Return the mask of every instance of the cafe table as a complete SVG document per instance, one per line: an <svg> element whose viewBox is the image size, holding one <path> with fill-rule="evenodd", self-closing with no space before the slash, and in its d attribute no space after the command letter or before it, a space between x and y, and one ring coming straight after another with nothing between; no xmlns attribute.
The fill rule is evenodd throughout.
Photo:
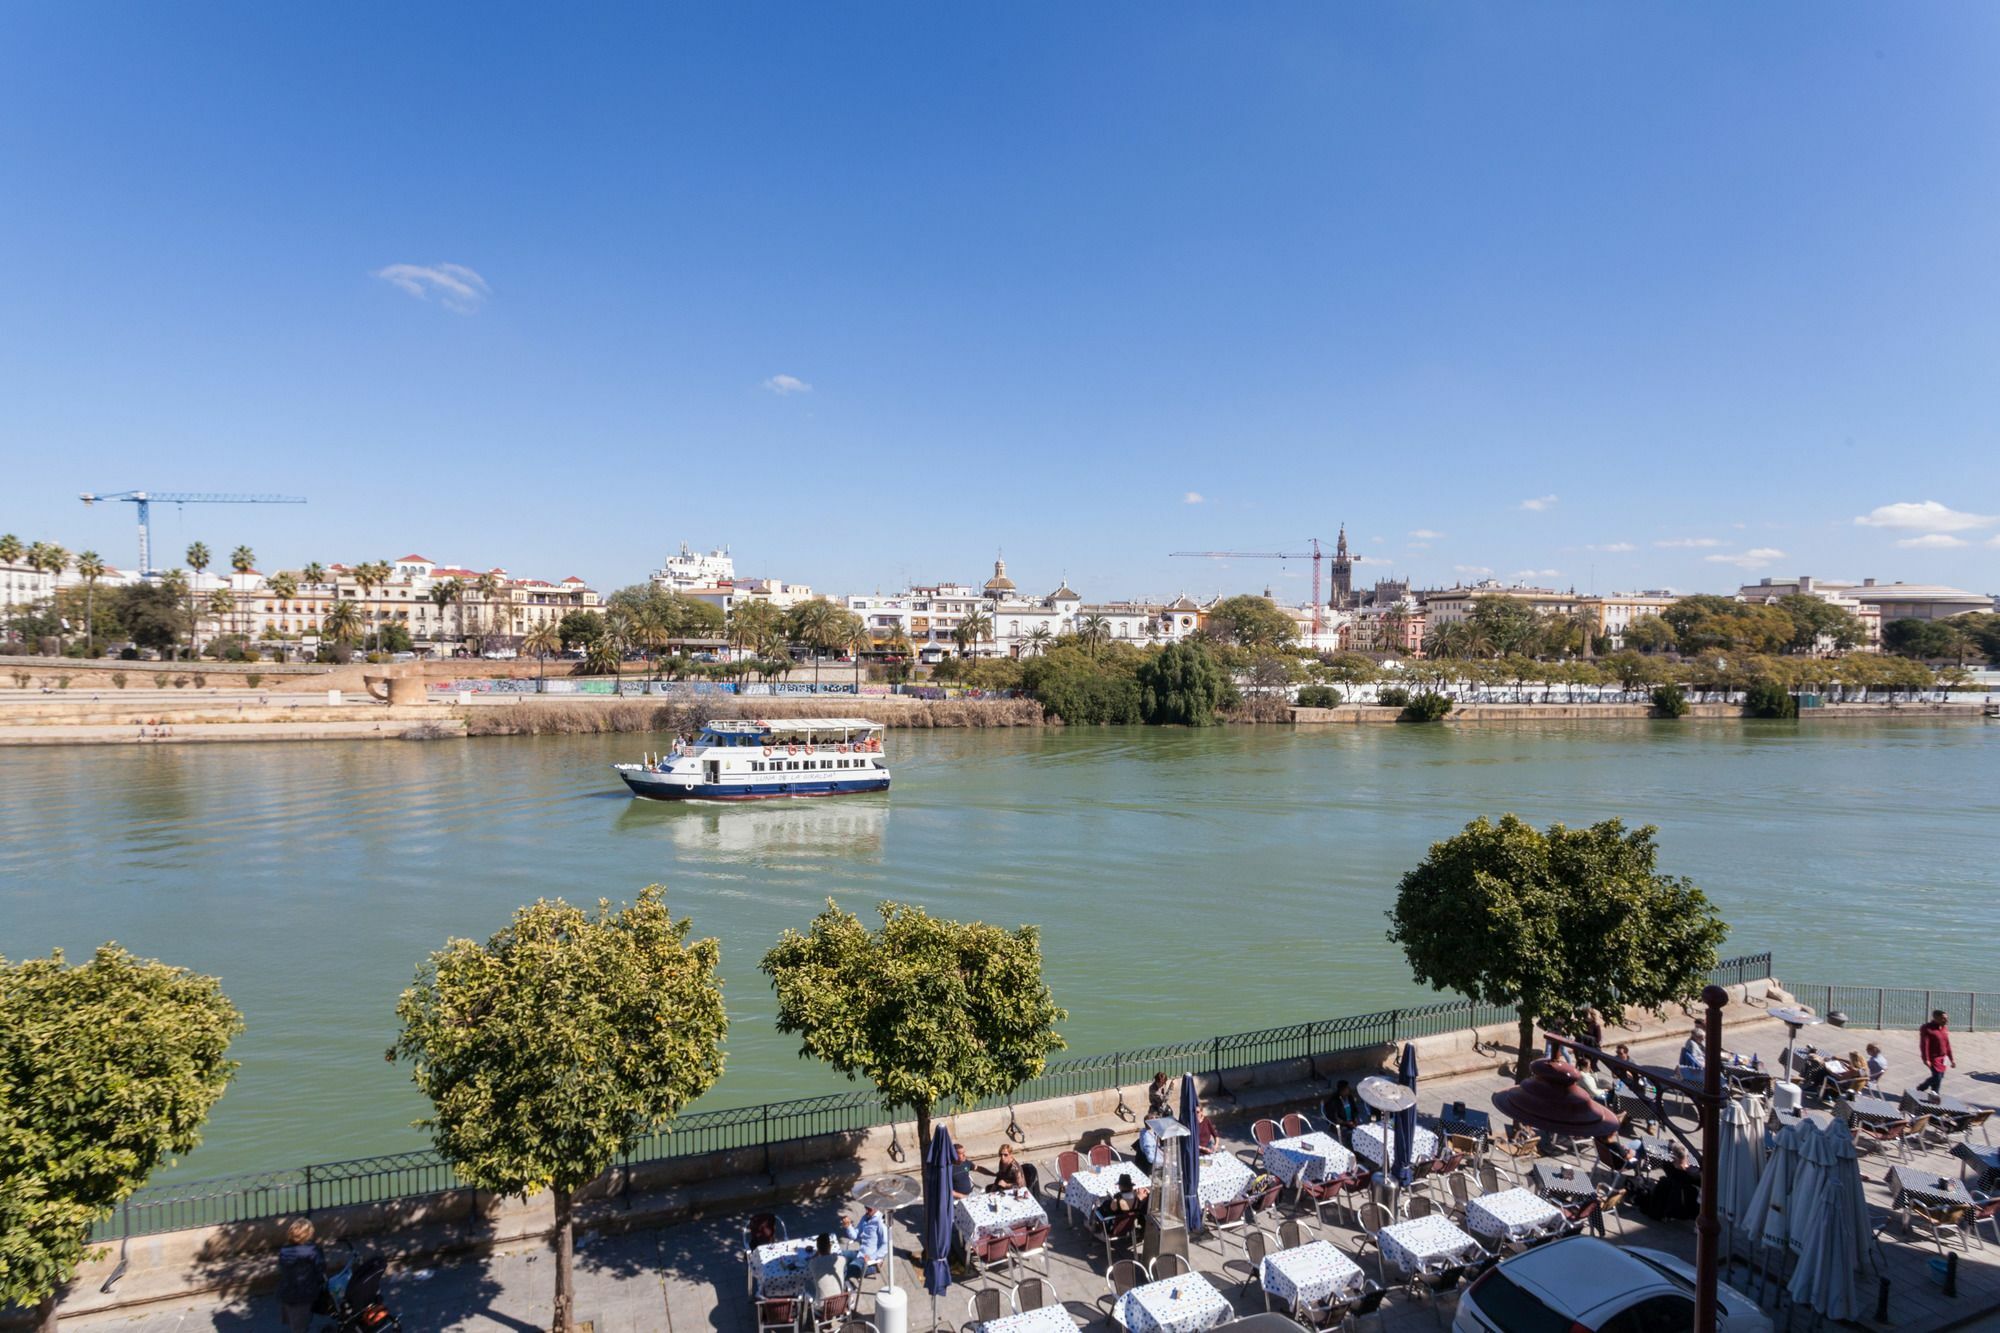
<svg viewBox="0 0 2000 1333"><path fill-rule="evenodd" d="M1522 1241L1564 1222L1564 1214L1559 1208L1525 1188L1513 1188L1471 1198L1466 1207L1466 1229L1475 1235L1494 1240Z"/></svg>
<svg viewBox="0 0 2000 1333"><path fill-rule="evenodd" d="M1483 1257L1485 1252L1479 1241L1443 1217L1434 1214L1380 1228L1377 1238L1384 1261L1402 1273L1413 1274L1441 1263L1463 1263Z"/></svg>
<svg viewBox="0 0 2000 1333"><path fill-rule="evenodd" d="M1588 1172L1562 1163L1544 1161L1535 1163L1533 1174L1542 1195L1580 1201L1595 1197L1596 1188Z"/></svg>
<svg viewBox="0 0 2000 1333"><path fill-rule="evenodd" d="M1059 1302L1032 1310L988 1320L976 1325L981 1333L1075 1333L1080 1324Z"/></svg>
<svg viewBox="0 0 2000 1333"><path fill-rule="evenodd" d="M1132 1288L1119 1297L1114 1310L1114 1321L1130 1333L1201 1333L1231 1319L1235 1313L1228 1302L1201 1273L1193 1271Z"/></svg>
<svg viewBox="0 0 2000 1333"><path fill-rule="evenodd" d="M1356 1127L1352 1134L1353 1152L1379 1169L1386 1164L1384 1133L1393 1133L1391 1122L1376 1122ZM1430 1130L1418 1125L1413 1136L1412 1162L1428 1161L1435 1156L1438 1144L1437 1136Z"/></svg>
<svg viewBox="0 0 2000 1333"><path fill-rule="evenodd" d="M1354 1164L1353 1154L1327 1133L1313 1132L1304 1135L1274 1140L1264 1147L1263 1157L1266 1168L1286 1183L1292 1184L1303 1170L1308 1181L1321 1182L1346 1173Z"/></svg>
<svg viewBox="0 0 2000 1333"><path fill-rule="evenodd" d="M1264 1291L1284 1302L1293 1313L1306 1305L1321 1302L1336 1295L1345 1300L1360 1294L1366 1282L1363 1270L1328 1240L1316 1240L1303 1245L1268 1253L1262 1262L1260 1275Z"/></svg>
<svg viewBox="0 0 2000 1333"><path fill-rule="evenodd" d="M775 1242L758 1247L752 1252L751 1263L755 1279L756 1296L760 1299L773 1299L800 1295L807 1289L807 1265L817 1246L813 1237Z"/></svg>
<svg viewBox="0 0 2000 1333"><path fill-rule="evenodd" d="M1046 1212L1026 1189L974 1195L956 1200L954 1213L961 1239L968 1239L974 1235L1003 1234L1018 1226L1040 1227L1048 1224Z"/></svg>

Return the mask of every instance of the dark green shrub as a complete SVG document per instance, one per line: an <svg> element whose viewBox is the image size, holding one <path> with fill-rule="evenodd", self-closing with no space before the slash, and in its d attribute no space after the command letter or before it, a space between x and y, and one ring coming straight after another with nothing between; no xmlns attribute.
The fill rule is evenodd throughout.
<svg viewBox="0 0 2000 1333"><path fill-rule="evenodd" d="M1795 696L1781 683L1767 679L1754 682L1746 693L1746 707L1752 717L1773 719L1789 719L1798 717L1798 704Z"/></svg>
<svg viewBox="0 0 2000 1333"><path fill-rule="evenodd" d="M1666 718L1682 718L1688 713L1689 707L1684 691L1679 684L1665 683L1654 687L1651 692L1651 702L1655 715Z"/></svg>
<svg viewBox="0 0 2000 1333"><path fill-rule="evenodd" d="M1398 686L1391 686L1378 689L1376 700L1381 707L1405 708L1411 702L1411 692L1406 688Z"/></svg>
<svg viewBox="0 0 2000 1333"><path fill-rule="evenodd" d="M1337 707L1342 701L1342 693L1329 685L1306 685L1299 690L1296 702L1300 707L1323 708Z"/></svg>
<svg viewBox="0 0 2000 1333"><path fill-rule="evenodd" d="M1453 708L1452 700L1443 694L1431 691L1425 691L1409 697L1398 718L1398 722L1427 723L1442 720Z"/></svg>

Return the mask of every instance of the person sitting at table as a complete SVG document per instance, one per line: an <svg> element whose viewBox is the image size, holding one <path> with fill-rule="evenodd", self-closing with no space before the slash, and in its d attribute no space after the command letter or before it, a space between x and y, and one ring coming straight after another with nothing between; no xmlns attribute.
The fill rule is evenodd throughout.
<svg viewBox="0 0 2000 1333"><path fill-rule="evenodd" d="M1148 1119L1165 1117L1173 1115L1173 1096L1168 1074L1162 1071L1154 1074L1148 1089Z"/></svg>
<svg viewBox="0 0 2000 1333"><path fill-rule="evenodd" d="M1706 1055L1703 1043L1704 1035L1700 1027L1695 1027L1681 1050L1678 1060L1678 1066L1684 1076L1699 1076L1705 1068Z"/></svg>
<svg viewBox="0 0 2000 1333"><path fill-rule="evenodd" d="M1579 1083L1593 1099L1601 1103L1607 1102L1608 1087L1594 1071L1594 1066L1587 1067L1578 1065Z"/></svg>
<svg viewBox="0 0 2000 1333"><path fill-rule="evenodd" d="M1322 1105L1322 1113L1342 1140L1346 1140L1354 1126L1365 1121L1368 1112L1347 1079L1340 1079Z"/></svg>
<svg viewBox="0 0 2000 1333"><path fill-rule="evenodd" d="M1655 1221L1690 1220L1699 1214L1699 1170L1692 1164L1684 1147L1677 1143L1672 1146L1670 1161L1659 1177L1637 1200L1640 1210L1648 1217Z"/></svg>
<svg viewBox="0 0 2000 1333"><path fill-rule="evenodd" d="M1134 1156L1150 1175L1156 1168L1161 1147L1161 1142L1150 1126L1143 1126L1134 1144Z"/></svg>
<svg viewBox="0 0 2000 1333"><path fill-rule="evenodd" d="M886 1222L879 1210L872 1205L867 1205L858 1220L849 1221L844 1215L841 1219L843 1235L855 1244L864 1275L886 1261L891 1246Z"/></svg>
<svg viewBox="0 0 2000 1333"><path fill-rule="evenodd" d="M1013 1144L1007 1143L1001 1146L996 1164L991 1168L975 1165L971 1167L972 1171L992 1176L994 1180L987 1192L996 1193L1025 1187L1026 1182L1021 1164L1015 1158Z"/></svg>
<svg viewBox="0 0 2000 1333"><path fill-rule="evenodd" d="M1866 1048L1867 1056L1865 1064L1869 1088L1880 1089L1887 1070L1888 1064L1879 1044L1870 1042Z"/></svg>
<svg viewBox="0 0 2000 1333"><path fill-rule="evenodd" d="M965 1148L962 1144L955 1144L955 1158L952 1168L952 1192L954 1199L966 1198L973 1193L973 1184Z"/></svg>
<svg viewBox="0 0 2000 1333"><path fill-rule="evenodd" d="M834 1250L832 1233L822 1233L817 1238L816 1251L808 1261L807 1276L812 1285L814 1298L821 1301L840 1294L846 1290L845 1257Z"/></svg>
<svg viewBox="0 0 2000 1333"><path fill-rule="evenodd" d="M1142 1234L1145 1230L1149 1206L1150 1188L1140 1183L1132 1172L1122 1172L1118 1191L1107 1197L1097 1210L1101 1219L1107 1223L1124 1214L1135 1215L1135 1230Z"/></svg>
<svg viewBox="0 0 2000 1333"><path fill-rule="evenodd" d="M1218 1150L1221 1142L1219 1132L1212 1118L1204 1113L1199 1116L1198 1145L1201 1154L1206 1155Z"/></svg>

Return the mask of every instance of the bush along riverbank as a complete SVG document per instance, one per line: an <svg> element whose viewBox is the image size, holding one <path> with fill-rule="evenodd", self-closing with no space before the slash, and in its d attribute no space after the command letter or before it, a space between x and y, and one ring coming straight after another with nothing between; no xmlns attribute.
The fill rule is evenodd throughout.
<svg viewBox="0 0 2000 1333"><path fill-rule="evenodd" d="M1030 699L943 701L812 700L765 699L736 701L725 696L698 696L686 699L624 700L597 702L524 702L510 706L473 706L464 710L467 736L555 735L657 732L690 736L711 718L747 718L863 717L891 728L912 729L955 728L983 729L1043 725L1042 707Z"/></svg>

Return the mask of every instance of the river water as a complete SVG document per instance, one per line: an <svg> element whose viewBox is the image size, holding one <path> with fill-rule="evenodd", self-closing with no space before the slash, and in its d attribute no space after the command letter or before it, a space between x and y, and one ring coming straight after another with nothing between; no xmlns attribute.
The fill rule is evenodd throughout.
<svg viewBox="0 0 2000 1333"><path fill-rule="evenodd" d="M720 806L634 803L606 767L641 748L634 737L510 738L461 743L282 744L10 750L0 760L0 952L15 959L60 946L79 958L103 940L220 976L249 1024L235 1049L243 1068L177 1178L344 1158L421 1144L407 1070L384 1063L396 998L422 956L452 934L484 938L537 895L621 899L657 880L700 933L721 939L731 1024L726 1075L706 1105L750 1104L844 1086L771 1029L772 998L755 962L784 927L805 925L828 895L864 914L882 897L915 901L948 916L1037 925L1074 1054L1363 1011L1426 997L1383 934L1395 883L1432 843L1483 812L1580 823L1611 816L1661 826L1662 868L1700 883L1732 923L1726 954L1775 950L1781 974L1859 984L1991 987L2000 727L1970 723L1752 723L1683 721L1496 726L944 731L890 733L896 788L888 795Z"/></svg>

